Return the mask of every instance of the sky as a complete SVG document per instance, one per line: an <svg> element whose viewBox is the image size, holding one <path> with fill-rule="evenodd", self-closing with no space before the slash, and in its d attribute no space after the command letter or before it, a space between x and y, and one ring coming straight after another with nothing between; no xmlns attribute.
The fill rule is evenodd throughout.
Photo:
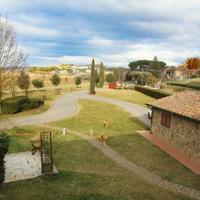
<svg viewBox="0 0 200 200"><path fill-rule="evenodd" d="M120 66L127 67L129 62L141 59L148 59L152 60L156 55L159 60L165 61L168 65L172 65L176 66L184 61L188 57L200 56L200 0L102 0L0 0L0 14L10 20L16 28L18 44L28 56L27 64L31 66L36 65L44 66L63 63L80 64L90 64L93 57L96 62L103 61L106 66Z"/></svg>

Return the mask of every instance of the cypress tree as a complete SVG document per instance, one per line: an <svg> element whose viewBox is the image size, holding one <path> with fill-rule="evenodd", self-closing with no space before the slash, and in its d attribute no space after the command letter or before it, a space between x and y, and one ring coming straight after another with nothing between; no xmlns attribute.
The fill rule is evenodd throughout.
<svg viewBox="0 0 200 200"><path fill-rule="evenodd" d="M95 63L93 58L91 66L91 70L90 85L90 94L95 94L96 93L95 90Z"/></svg>
<svg viewBox="0 0 200 200"><path fill-rule="evenodd" d="M100 88L102 88L104 84L104 68L103 63L102 61L100 67L100 71L99 84Z"/></svg>

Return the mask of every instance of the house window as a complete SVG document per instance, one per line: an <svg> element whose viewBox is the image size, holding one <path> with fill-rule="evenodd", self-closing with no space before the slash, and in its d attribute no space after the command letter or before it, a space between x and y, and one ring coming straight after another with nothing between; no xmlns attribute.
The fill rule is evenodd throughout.
<svg viewBox="0 0 200 200"><path fill-rule="evenodd" d="M167 112L162 112L161 123L161 125L167 128L170 128L171 122L171 114Z"/></svg>

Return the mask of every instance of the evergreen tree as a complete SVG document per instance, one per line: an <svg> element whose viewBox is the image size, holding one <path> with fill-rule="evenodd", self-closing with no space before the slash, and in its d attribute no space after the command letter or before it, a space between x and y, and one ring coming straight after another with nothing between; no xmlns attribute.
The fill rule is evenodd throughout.
<svg viewBox="0 0 200 200"><path fill-rule="evenodd" d="M100 69L99 81L99 85L101 89L102 88L104 84L104 69L103 62L101 62Z"/></svg>
<svg viewBox="0 0 200 200"><path fill-rule="evenodd" d="M95 90L95 63L93 58L91 66L91 70L90 85L90 94L95 94L96 93Z"/></svg>
<svg viewBox="0 0 200 200"><path fill-rule="evenodd" d="M26 96L28 97L28 89L30 85L30 79L29 75L25 73L25 70L22 70L20 73L20 74L17 81L17 85L18 85L20 89L24 89L25 91Z"/></svg>
<svg viewBox="0 0 200 200"><path fill-rule="evenodd" d="M97 69L95 69L95 76L94 74L95 78L95 84L98 85L99 83L99 77L100 79L99 74Z"/></svg>
<svg viewBox="0 0 200 200"><path fill-rule="evenodd" d="M75 83L77 87L81 84L81 77L76 77L75 79Z"/></svg>

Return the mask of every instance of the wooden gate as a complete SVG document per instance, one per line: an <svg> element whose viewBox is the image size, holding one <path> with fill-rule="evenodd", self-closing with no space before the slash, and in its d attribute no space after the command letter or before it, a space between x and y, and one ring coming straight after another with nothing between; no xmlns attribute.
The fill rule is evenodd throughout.
<svg viewBox="0 0 200 200"><path fill-rule="evenodd" d="M42 132L40 133L41 147L41 166L42 174L48 174L53 172L53 165L52 148L52 133L50 132Z"/></svg>

